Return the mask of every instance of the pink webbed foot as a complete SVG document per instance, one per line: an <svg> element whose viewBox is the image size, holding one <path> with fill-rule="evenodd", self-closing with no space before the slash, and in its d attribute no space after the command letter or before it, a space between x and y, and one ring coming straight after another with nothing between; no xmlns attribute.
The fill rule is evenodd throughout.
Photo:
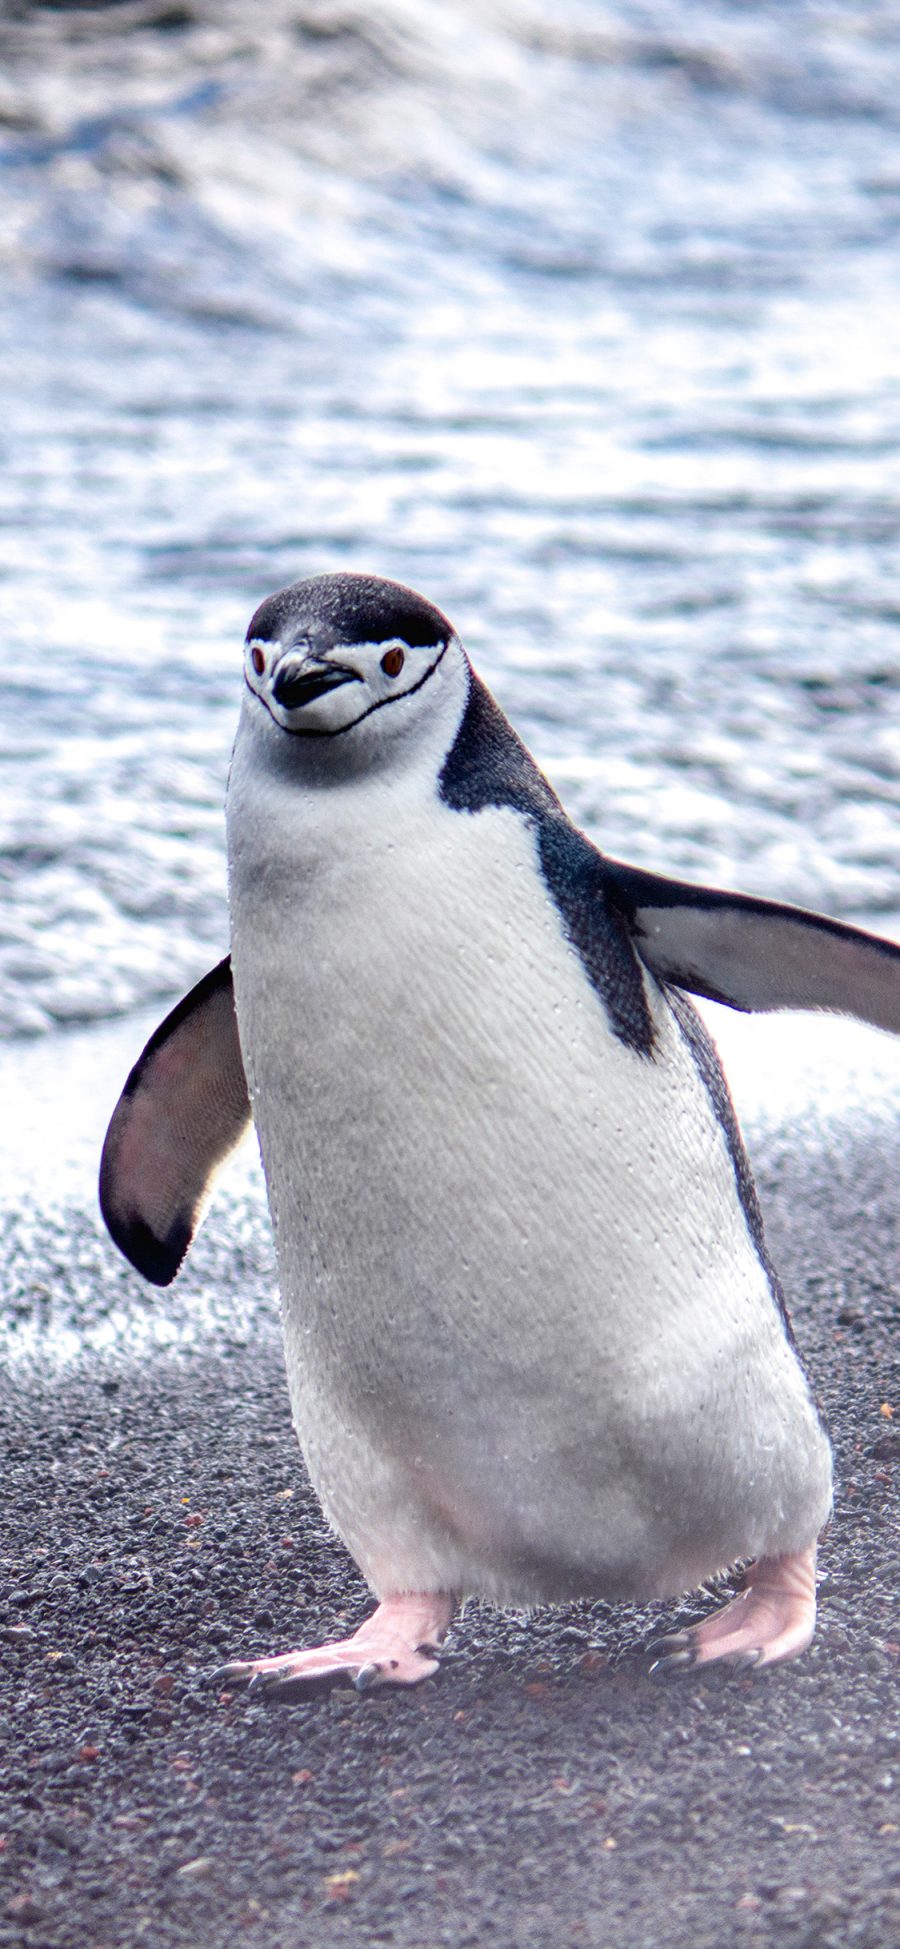
<svg viewBox="0 0 900 1949"><path fill-rule="evenodd" d="M403 1594L387 1597L351 1637L319 1647L253 1661L231 1663L219 1673L224 1682L249 1683L253 1691L288 1698L346 1676L360 1691L386 1684L415 1685L438 1670L437 1652L447 1631L454 1608L453 1599L443 1594Z"/></svg>
<svg viewBox="0 0 900 1949"><path fill-rule="evenodd" d="M744 1667L759 1667L793 1658L808 1648L814 1633L816 1615L815 1582L816 1549L814 1545L801 1553L760 1559L747 1570L744 1590L715 1614L692 1627L663 1638L652 1648L655 1655L651 1670L654 1675L668 1677L720 1660Z"/></svg>

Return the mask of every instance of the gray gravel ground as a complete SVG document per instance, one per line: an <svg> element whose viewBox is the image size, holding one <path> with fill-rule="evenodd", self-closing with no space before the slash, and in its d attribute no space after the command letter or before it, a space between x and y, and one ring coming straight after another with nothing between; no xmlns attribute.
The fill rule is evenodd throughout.
<svg viewBox="0 0 900 1949"><path fill-rule="evenodd" d="M32 1949L170 1949L385 1943L648 1949L780 1943L799 1949L891 1949L900 1939L900 1776L897 1468L900 1452L896 1282L900 1245L898 1120L856 1106L837 1117L794 1106L788 1119L760 1116L751 1132L772 1242L792 1299L797 1334L831 1423L839 1466L836 1515L823 1543L820 1632L802 1661L755 1677L721 1672L660 1685L647 1675L646 1648L660 1630L708 1608L712 1594L644 1611L585 1604L524 1619L472 1605L454 1631L439 1679L410 1694L358 1696L348 1688L276 1708L229 1690L214 1674L226 1658L309 1642L363 1615L367 1596L351 1561L327 1532L303 1475L289 1419L274 1301L271 1254L257 1186L241 1178L217 1206L173 1295L154 1297L107 1246L87 1190L11 1195L2 1219L7 1368L1 1384L5 1480L0 1627L3 1805L0 1814L0 1944ZM101 1124L108 1108L102 1061L89 1121ZM12 1078L21 1109L30 1058Z"/></svg>

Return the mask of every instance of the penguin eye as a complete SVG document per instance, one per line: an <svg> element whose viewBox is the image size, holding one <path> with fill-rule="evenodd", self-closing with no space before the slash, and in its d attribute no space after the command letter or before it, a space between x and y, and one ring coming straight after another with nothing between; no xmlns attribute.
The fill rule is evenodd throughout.
<svg viewBox="0 0 900 1949"><path fill-rule="evenodd" d="M384 673L392 678L399 675L403 667L405 659L403 650L396 646L388 650L381 659L381 668Z"/></svg>
<svg viewBox="0 0 900 1949"><path fill-rule="evenodd" d="M251 662L254 670L259 677L265 673L266 661L264 653L259 647L254 647L251 652Z"/></svg>

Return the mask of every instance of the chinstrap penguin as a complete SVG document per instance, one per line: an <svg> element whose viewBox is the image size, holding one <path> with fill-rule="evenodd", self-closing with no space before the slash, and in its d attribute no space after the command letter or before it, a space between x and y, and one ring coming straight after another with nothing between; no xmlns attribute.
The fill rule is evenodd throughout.
<svg viewBox="0 0 900 1949"><path fill-rule="evenodd" d="M277 1245L288 1379L297 1432L323 1509L368 1579L379 1607L349 1640L228 1668L271 1691L345 1673L361 1686L427 1677L458 1601L471 1594L521 1608L580 1597L646 1599L678 1594L738 1560L752 1560L741 1594L697 1627L663 1643L655 1668L668 1673L716 1659L764 1665L802 1652L814 1633L816 1539L832 1505L830 1447L794 1342L718 1056L685 990L747 1009L831 1008L900 1032L900 947L842 924L775 903L675 882L609 860L578 830L474 670L448 620L425 599L392 583L344 572L305 580L264 601L246 635L244 696L227 797L232 952L166 1018L131 1073L111 1122L101 1163L100 1204L114 1240L144 1275L163 1286L177 1273L222 1162L255 1119Z"/></svg>

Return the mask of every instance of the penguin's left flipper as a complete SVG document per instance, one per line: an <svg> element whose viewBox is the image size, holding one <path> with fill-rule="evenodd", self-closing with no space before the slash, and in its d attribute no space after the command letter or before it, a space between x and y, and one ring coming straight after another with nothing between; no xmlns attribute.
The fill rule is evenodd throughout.
<svg viewBox="0 0 900 1949"><path fill-rule="evenodd" d="M129 1076L110 1123L101 1158L99 1194L102 1214L116 1245L144 1277L163 1287L174 1279L204 1213L218 1169L240 1142L252 1118L236 1022L230 961L228 957L207 974L157 1028Z"/></svg>
<svg viewBox="0 0 900 1949"><path fill-rule="evenodd" d="M900 945L814 912L754 897L675 881L611 860L604 861L610 897L629 922L638 953L652 972L665 982L742 1011L757 1012L790 1009L826 1010L852 1016L886 1030L900 1034Z"/></svg>

